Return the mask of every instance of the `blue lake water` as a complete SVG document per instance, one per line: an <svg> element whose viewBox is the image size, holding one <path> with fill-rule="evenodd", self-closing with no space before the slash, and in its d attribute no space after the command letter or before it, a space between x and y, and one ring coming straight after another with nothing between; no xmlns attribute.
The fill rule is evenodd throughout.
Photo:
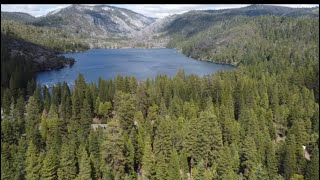
<svg viewBox="0 0 320 180"><path fill-rule="evenodd" d="M37 74L37 83L44 85L52 86L58 82L66 82L72 86L79 73L83 74L87 82L98 82L99 77L106 79L115 78L118 74L125 75L135 76L137 79L142 80L149 78L153 78L160 74L166 74L169 76L174 76L179 69L184 69L186 75L195 74L202 76L222 70L230 70L235 68L234 66L218 64L208 62L200 61L187 57L173 49L160 48L158 49L143 49L133 48L131 49L93 49L79 53L63 54L67 57L73 57L76 61L72 67L68 67L58 70L45 71Z"/></svg>

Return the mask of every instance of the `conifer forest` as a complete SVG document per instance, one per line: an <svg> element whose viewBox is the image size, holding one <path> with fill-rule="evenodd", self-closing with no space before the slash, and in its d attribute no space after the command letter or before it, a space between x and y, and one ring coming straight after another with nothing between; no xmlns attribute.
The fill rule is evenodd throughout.
<svg viewBox="0 0 320 180"><path fill-rule="evenodd" d="M37 71L29 56L11 56L5 43L1 37L1 180L187 180L319 180L319 13L317 17L305 16L293 17L268 15L264 16L234 16L218 20L207 28L200 28L208 22L194 22L198 28L179 31L181 23L170 27L170 40L167 47L176 48L185 55L197 59L235 65L235 69L202 76L192 74L188 76L182 68L172 77L161 73L157 77L140 80L133 76L118 76L112 79L100 78L97 83L87 82L85 76L80 72L72 87L63 81L50 88L36 82ZM6 25L2 30L2 35L27 40L45 47L64 52L70 49L87 49L85 42L65 34L60 40L61 33L51 30L21 23L1 20L1 25ZM46 38L35 38L42 33L46 33Z"/></svg>

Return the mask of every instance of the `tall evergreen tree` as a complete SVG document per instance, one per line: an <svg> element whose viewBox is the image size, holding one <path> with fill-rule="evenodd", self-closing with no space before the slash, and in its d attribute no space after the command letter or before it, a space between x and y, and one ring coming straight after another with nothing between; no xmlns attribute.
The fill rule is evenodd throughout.
<svg viewBox="0 0 320 180"><path fill-rule="evenodd" d="M106 165L111 168L106 168L111 171L111 176L115 177L120 176L120 177L124 175L125 158L123 154L124 148L124 140L122 134L122 130L120 126L119 120L116 118L111 121L108 125L106 133L101 146L101 155L102 161L106 161ZM104 168L106 167L101 167Z"/></svg>
<svg viewBox="0 0 320 180"><path fill-rule="evenodd" d="M33 141L33 143L37 145L38 147L40 144L40 134L38 129L40 121L39 107L38 103L35 99L34 97L30 97L28 103L26 110L26 138L28 142Z"/></svg>
<svg viewBox="0 0 320 180"><path fill-rule="evenodd" d="M57 171L59 163L57 155L58 152L53 149L55 148L52 148L48 150L45 158L43 162L43 166L41 170L41 179L49 180L53 180L57 179Z"/></svg>
<svg viewBox="0 0 320 180"><path fill-rule="evenodd" d="M82 148L81 154L81 158L79 164L79 170L78 179L81 180L88 180L92 179L91 174L91 170L90 161L89 157L85 148Z"/></svg>
<svg viewBox="0 0 320 180"><path fill-rule="evenodd" d="M168 166L168 179L173 180L181 179L180 176L180 169L179 158L176 150L174 148L171 153L170 160Z"/></svg>
<svg viewBox="0 0 320 180"><path fill-rule="evenodd" d="M266 168L268 172L269 178L271 179L275 177L278 173L277 163L278 164L276 157L275 146L270 140L267 145L266 152Z"/></svg>
<svg viewBox="0 0 320 180"><path fill-rule="evenodd" d="M25 164L26 166L26 174L25 178L27 179L34 180L39 180L40 178L40 161L39 163L40 158L38 154L38 151L35 145L32 140L29 143L28 148L26 154Z"/></svg>
<svg viewBox="0 0 320 180"><path fill-rule="evenodd" d="M316 146L315 149L314 149L312 154L311 159L308 163L307 165L305 179L309 180L314 179L319 179L319 150Z"/></svg>
<svg viewBox="0 0 320 180"><path fill-rule="evenodd" d="M285 152L284 157L284 175L286 179L290 179L296 171L296 151L295 153L296 145L295 136L290 134L286 140Z"/></svg>
<svg viewBox="0 0 320 180"><path fill-rule="evenodd" d="M253 138L249 136L247 136L244 141L242 149L241 158L241 166L245 177L249 177L249 175L253 173L254 169L254 167L256 167L258 163L257 155L257 151L255 143Z"/></svg>
<svg viewBox="0 0 320 180"><path fill-rule="evenodd" d="M150 179L155 179L155 168L154 170L155 164L155 158L154 154L152 150L150 137L148 135L145 139L145 143L143 155L142 162L142 177L144 177Z"/></svg>
<svg viewBox="0 0 320 180"><path fill-rule="evenodd" d="M120 92L115 95L115 109L120 121L121 128L124 130L130 130L134 123L135 103L135 100L133 96L127 93Z"/></svg>
<svg viewBox="0 0 320 180"><path fill-rule="evenodd" d="M166 158L162 153L161 151L156 157L156 179L166 179L168 176L168 166L166 160Z"/></svg>
<svg viewBox="0 0 320 180"><path fill-rule="evenodd" d="M57 175L59 180L72 180L76 178L77 174L76 164L75 149L75 144L71 143L64 142L62 145L61 150L59 168L58 166Z"/></svg>
<svg viewBox="0 0 320 180"><path fill-rule="evenodd" d="M24 139L22 137L19 141L16 154L15 153L13 165L14 169L14 179L18 179L19 180L24 178L25 172L25 167L26 151L27 145Z"/></svg>

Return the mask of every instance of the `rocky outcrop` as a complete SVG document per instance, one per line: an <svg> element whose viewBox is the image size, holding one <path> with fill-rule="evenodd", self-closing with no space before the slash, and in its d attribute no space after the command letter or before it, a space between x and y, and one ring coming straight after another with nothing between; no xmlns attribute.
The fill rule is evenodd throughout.
<svg viewBox="0 0 320 180"><path fill-rule="evenodd" d="M102 38L127 37L132 33L140 30L146 27L152 23L156 20L155 18L147 17L141 14L132 11L127 9L104 5L88 6L90 5L72 5L65 8L48 13L46 16L41 17L33 24L39 26L47 26L65 30L76 35L81 35L84 37L98 38Z"/></svg>

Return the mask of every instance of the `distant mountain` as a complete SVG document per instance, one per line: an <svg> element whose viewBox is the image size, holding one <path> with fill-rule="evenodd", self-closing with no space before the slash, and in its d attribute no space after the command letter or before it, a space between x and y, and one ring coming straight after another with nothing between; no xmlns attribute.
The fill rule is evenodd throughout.
<svg viewBox="0 0 320 180"><path fill-rule="evenodd" d="M23 23L32 23L36 21L37 19L37 18L27 13L17 12L1 12L1 20L8 20L17 21Z"/></svg>
<svg viewBox="0 0 320 180"><path fill-rule="evenodd" d="M177 36L181 39L186 39L194 36L211 28L211 27L229 20L235 17L278 16L301 17L319 17L319 7L311 8L294 8L266 5L251 5L243 8L212 10L197 10L191 11L178 15L173 15L158 19L145 16L127 9L104 5L73 5L50 12L46 15L36 18L25 13L13 13L1 12L1 20L9 20L18 21L31 24L37 27L49 29L67 34L67 41L73 42L80 41L92 48L143 47L165 47L171 38L177 40Z"/></svg>
<svg viewBox="0 0 320 180"><path fill-rule="evenodd" d="M227 20L236 16L249 16L249 17L266 15L281 16L288 16L293 17L304 16L319 17L319 7L311 8L293 8L277 6L265 5L251 5L246 7L240 8L231 9L213 10L204 10L190 11L180 15L177 15L176 18L169 23L164 27L162 27L162 31L166 32L169 36L176 33L188 36L190 36L204 30L217 23Z"/></svg>
<svg viewBox="0 0 320 180"><path fill-rule="evenodd" d="M86 5L72 5L65 8L50 12L47 15L40 18L33 25L42 26L47 26L65 30L70 32L84 36L97 37L112 37L116 36L121 37L127 36L132 33L140 30L144 28L153 23L157 19L152 18L139 14L127 9L119 8L111 6L103 5L90 6Z"/></svg>
<svg viewBox="0 0 320 180"><path fill-rule="evenodd" d="M237 15L252 16L268 15L283 16L289 16L294 17L307 15L312 14L314 9L318 9L318 7L312 8L293 8L280 6L264 5L259 4L255 4L246 7L234 9L224 10L220 10L221 13L227 16Z"/></svg>

